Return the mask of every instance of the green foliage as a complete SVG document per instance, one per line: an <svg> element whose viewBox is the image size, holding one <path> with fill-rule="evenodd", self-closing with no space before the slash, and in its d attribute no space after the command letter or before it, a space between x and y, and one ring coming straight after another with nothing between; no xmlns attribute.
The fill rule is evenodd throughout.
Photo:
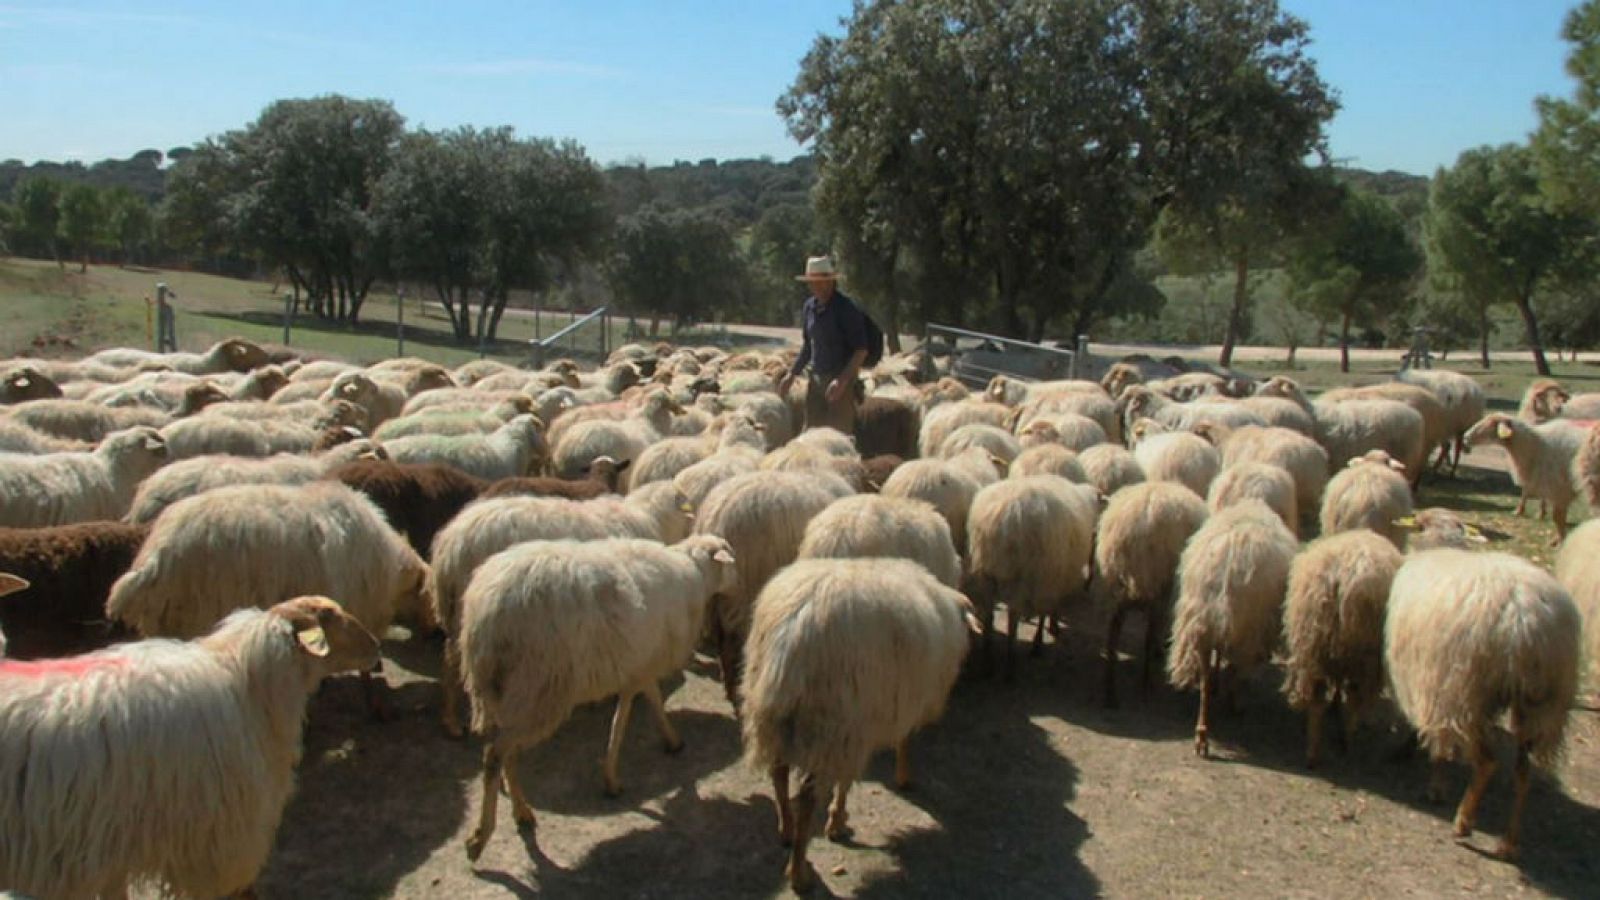
<svg viewBox="0 0 1600 900"><path fill-rule="evenodd" d="M106 233L118 249L121 260L125 263L149 260L156 236L154 214L147 201L127 188L117 187L104 192L103 207L106 220Z"/></svg>
<svg viewBox="0 0 1600 900"><path fill-rule="evenodd" d="M61 185L50 178L34 177L21 182L14 191L15 215L14 235L17 253L50 257L60 261L59 237Z"/></svg>
<svg viewBox="0 0 1600 900"><path fill-rule="evenodd" d="M615 240L615 251L609 270L612 285L628 312L648 314L652 320L650 334L657 334L661 317L669 318L675 332L720 311L729 311L746 289L746 267L727 225L711 212L676 210L650 205L620 221Z"/></svg>
<svg viewBox="0 0 1600 900"><path fill-rule="evenodd" d="M822 218L833 226L854 287L884 305L892 332L905 298L915 297L917 318L975 319L1038 339L1052 322L1065 319L1080 333L1096 321L1130 311L1120 303L1150 300L1150 291L1125 289L1138 274L1133 260L1160 208L1175 203L1206 210L1245 190L1218 174L1225 165L1296 163L1317 145L1331 103L1303 52L1304 28L1269 0L1188 0L980 3L952 0L858 2L843 37L819 37L779 108L796 138L813 144L822 166L815 198Z"/></svg>
<svg viewBox="0 0 1600 900"><path fill-rule="evenodd" d="M89 184L80 183L70 185L63 191L60 201L59 235L62 241L81 261L81 270L86 270L91 254L104 244L106 235L104 206L101 191Z"/></svg>
<svg viewBox="0 0 1600 900"><path fill-rule="evenodd" d="M477 335L493 341L512 287L539 291L548 287L557 272L571 269L578 258L595 253L609 223L602 176L576 145L542 140L518 140L510 128L483 130L464 128L448 132L408 134L375 189L374 216L391 269L398 277L425 283L445 308L458 341L466 342L475 337L470 303L474 293L479 299Z"/></svg>
<svg viewBox="0 0 1600 900"><path fill-rule="evenodd" d="M1544 191L1561 209L1585 214L1592 218L1600 215L1600 1L1586 0L1568 14L1563 27L1563 36L1571 46L1566 64L1567 73L1578 83L1570 99L1539 97L1536 103L1541 123L1532 140Z"/></svg>
<svg viewBox="0 0 1600 900"><path fill-rule="evenodd" d="M1381 322L1390 312L1400 307L1407 295L1407 288L1419 271L1424 260L1407 233L1406 222L1386 199L1341 184L1328 188L1333 192L1324 212L1312 220L1296 242L1288 268L1294 302L1317 319L1340 321L1341 370L1348 370L1349 331L1352 324Z"/></svg>
<svg viewBox="0 0 1600 900"><path fill-rule="evenodd" d="M1483 147L1463 152L1452 169L1438 171L1433 182L1425 230L1435 284L1452 293L1471 310L1485 310L1498 303L1512 303L1523 318L1528 343L1540 372L1547 371L1534 303L1534 296L1566 275L1578 277L1582 268L1580 250L1591 230L1580 217L1558 211L1541 191L1533 152L1519 145Z"/></svg>

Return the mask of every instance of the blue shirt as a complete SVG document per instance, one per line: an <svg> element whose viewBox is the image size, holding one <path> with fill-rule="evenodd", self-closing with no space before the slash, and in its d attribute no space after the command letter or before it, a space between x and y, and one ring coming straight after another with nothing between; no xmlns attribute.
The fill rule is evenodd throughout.
<svg viewBox="0 0 1600 900"><path fill-rule="evenodd" d="M856 351L867 349L867 331L864 317L852 300L836 289L825 306L813 296L806 300L803 311L803 346L790 372L797 376L809 363L815 377L824 380L831 380L841 374Z"/></svg>

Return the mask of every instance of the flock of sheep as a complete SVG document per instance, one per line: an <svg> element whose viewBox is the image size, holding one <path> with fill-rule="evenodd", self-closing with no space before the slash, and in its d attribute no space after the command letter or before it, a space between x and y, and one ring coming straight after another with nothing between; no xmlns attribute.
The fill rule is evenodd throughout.
<svg viewBox="0 0 1600 900"><path fill-rule="evenodd" d="M1581 491L1600 509L1600 432L1579 417L1600 401L1535 382L1518 415L1489 414L1473 379L1446 371L1403 371L1396 382L1308 396L1287 376L1252 385L1205 371L1160 378L1134 361L1112 364L1099 381L1024 382L998 377L979 395L914 356L889 357L872 372L854 435L802 427L803 398L776 393L789 353L626 345L592 373L564 360L538 372L480 360L450 371L416 358L361 366L299 359L232 338L201 354L109 350L79 361L9 360L0 376L0 810L0 888L42 896L116 896L144 881L185 896L247 891L264 864L292 786L309 694L327 674L360 672L374 715L388 711L378 643L396 620L445 635L440 717L448 734L462 736L461 695L484 747L481 818L465 849L475 861L494 832L502 786L517 824L534 824L516 761L584 704L618 698L601 774L608 794L622 790L617 756L636 696L648 702L667 751L682 747L659 688L700 650L715 657L751 763L770 774L794 888L814 878L805 856L821 803L829 838L848 829L847 793L877 749L895 749L897 784L910 782L909 735L938 718L962 667L988 674L997 609L1005 607L1004 677L1014 675L1020 623L1032 620L1034 645L1106 615L1104 702L1115 706L1120 637L1128 612L1144 614L1143 681L1162 663L1172 685L1200 692L1194 749L1209 754L1213 706L1256 666L1279 664L1289 705L1307 711L1307 764L1317 764L1325 710L1336 705L1350 733L1386 688L1435 761L1465 757L1474 772L1454 823L1466 835L1495 762L1489 742L1503 715L1516 747L1515 800L1501 852L1515 855L1532 764L1556 760L1586 657L1600 632L1600 520L1567 533L1566 509ZM1474 548L1483 537L1446 509L1413 510L1414 487L1430 467L1456 466L1466 443L1504 446L1525 498L1548 504L1562 547L1554 576L1519 558ZM1300 527L1312 521L1321 535L1302 549Z"/></svg>

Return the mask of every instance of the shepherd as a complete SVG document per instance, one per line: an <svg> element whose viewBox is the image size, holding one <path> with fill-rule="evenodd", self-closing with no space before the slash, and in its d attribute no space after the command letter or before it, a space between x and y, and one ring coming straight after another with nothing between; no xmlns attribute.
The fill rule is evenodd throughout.
<svg viewBox="0 0 1600 900"><path fill-rule="evenodd" d="M803 346L792 367L779 383L779 393L786 396L796 377L809 367L805 407L805 428L830 427L852 436L862 387L857 377L869 354L872 341L867 317L854 301L837 289L837 274L830 256L808 257L803 275L796 276L796 280L806 283L810 292L803 309Z"/></svg>

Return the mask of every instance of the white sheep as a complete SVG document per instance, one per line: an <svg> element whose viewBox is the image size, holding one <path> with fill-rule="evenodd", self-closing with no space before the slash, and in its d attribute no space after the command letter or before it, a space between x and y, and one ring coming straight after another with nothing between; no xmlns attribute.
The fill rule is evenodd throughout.
<svg viewBox="0 0 1600 900"><path fill-rule="evenodd" d="M948 587L958 588L961 577L961 560L951 536L949 524L931 504L922 501L875 495L862 495L838 500L814 517L807 526L798 554L798 559L839 558L904 558L920 564Z"/></svg>
<svg viewBox="0 0 1600 900"><path fill-rule="evenodd" d="M179 500L217 488L250 484L301 485L317 480L337 465L348 461L346 454L329 454L313 458L281 454L259 459L222 456L204 456L183 460L164 467L141 483L124 518L128 523L145 524L154 521L161 512ZM352 447L365 454L372 453L370 442L353 442L340 447Z"/></svg>
<svg viewBox="0 0 1600 900"><path fill-rule="evenodd" d="M204 353L180 352L158 353L134 348L120 347L99 351L84 361L105 366L132 368L152 364L165 366L177 371L192 374L202 374L232 371L246 372L269 363L268 355L258 344L239 338L229 338L215 344Z"/></svg>
<svg viewBox="0 0 1600 900"><path fill-rule="evenodd" d="M1180 689L1200 688L1200 701L1195 730L1195 752L1204 758L1210 752L1211 702L1226 664L1236 681L1269 657L1280 629L1280 617L1289 571L1299 544L1272 509L1259 501L1247 500L1212 516L1192 537L1180 560L1167 669L1170 683Z"/></svg>
<svg viewBox="0 0 1600 900"><path fill-rule="evenodd" d="M108 407L79 400L56 398L29 401L9 407L7 418L13 422L59 439L92 442L99 442L114 432L137 427L161 428L172 421L172 416L162 410L140 407Z"/></svg>
<svg viewBox="0 0 1600 900"><path fill-rule="evenodd" d="M1518 852L1522 814L1534 762L1549 767L1560 757L1570 709L1578 687L1583 622L1568 592L1546 571L1516 556L1440 548L1412 555L1400 567L1391 588L1385 625L1385 662L1395 699L1437 765L1431 795L1443 793L1441 759L1466 757L1473 762L1472 780L1455 814L1454 831L1459 838L1471 834L1480 800L1496 765L1489 741L1496 722L1506 711L1516 752L1514 802L1499 854L1510 859Z"/></svg>
<svg viewBox="0 0 1600 900"><path fill-rule="evenodd" d="M879 495L884 497L920 500L933 506L948 523L957 552L965 556L967 544L967 522L972 500L983 486L963 469L943 460L931 459L910 460L897 468L880 486Z"/></svg>
<svg viewBox="0 0 1600 900"><path fill-rule="evenodd" d="M741 655L756 597L773 574L796 559L809 521L833 502L855 493L842 479L825 472L789 472L759 471L735 477L713 489L696 511L694 533L724 536L731 544L739 577L734 588L715 596L707 622L709 637L717 650L725 692L736 709Z"/></svg>
<svg viewBox="0 0 1600 900"><path fill-rule="evenodd" d="M1574 462L1588 430L1570 421L1559 419L1533 426L1508 414L1496 413L1486 416L1466 434L1468 445L1495 444L1504 448L1512 463L1514 479L1522 487L1524 497L1548 501L1556 531L1552 545L1558 545L1567 532L1567 510L1577 494L1573 473Z"/></svg>
<svg viewBox="0 0 1600 900"><path fill-rule="evenodd" d="M968 648L965 597L943 585L916 563L895 559L837 560L802 560L778 573L761 591L745 650L747 670L743 722L745 756L752 766L769 773L774 786L781 838L792 847L787 873L792 888L804 889L813 878L805 857L817 801L836 796L825 834L841 838L847 827L846 801L849 785L860 778L871 754L879 748L896 748L896 783L909 785L908 740L914 730L939 718ZM788 794L791 767L801 770L800 788L792 800Z"/></svg>
<svg viewBox="0 0 1600 900"><path fill-rule="evenodd" d="M972 449L979 449L1009 465L1022 450L1016 437L1003 428L982 423L969 423L953 430L939 447L936 456L948 459Z"/></svg>
<svg viewBox="0 0 1600 900"><path fill-rule="evenodd" d="M1219 448L1224 469L1246 462L1264 463L1276 466L1287 472L1294 480L1297 510L1308 515L1319 508L1329 475L1328 452L1312 438L1293 430L1283 428L1250 426L1234 429L1204 424L1196 431Z"/></svg>
<svg viewBox="0 0 1600 900"><path fill-rule="evenodd" d="M398 613L425 626L433 624L425 593L429 567L388 524L380 510L367 497L337 482L318 482L302 486L246 485L219 488L176 502L155 520L129 571L113 584L106 606L107 617L126 623L141 635L188 638L203 634L234 609L265 608L301 594L315 593L335 597L342 607L376 635L383 636ZM368 678L368 698L376 714L383 713L381 696Z"/></svg>
<svg viewBox="0 0 1600 900"><path fill-rule="evenodd" d="M205 637L188 644L161 639L130 643L76 658L28 663L0 662L0 882L5 888L40 897L124 896L134 882L154 882L174 895L200 897L232 896L248 891L268 857L283 810L292 792L308 697L323 676L368 668L378 661L378 641L327 598L304 597L261 611L236 612Z"/></svg>
<svg viewBox="0 0 1600 900"><path fill-rule="evenodd" d="M937 456L946 439L957 429L967 424L985 424L1004 428L1010 409L1000 404L971 400L951 403L945 403L927 411L923 417L919 436L918 449L920 456L927 458Z"/></svg>
<svg viewBox="0 0 1600 900"><path fill-rule="evenodd" d="M1097 445L1078 454L1078 462L1083 470L1088 483L1092 485L1103 495L1112 496L1126 486L1143 482L1146 478L1136 459L1130 451L1117 444L1108 443Z"/></svg>
<svg viewBox="0 0 1600 900"><path fill-rule="evenodd" d="M759 452L747 447L722 449L703 460L687 467L673 476L672 481L675 488L684 496L691 507L697 510L704 502L706 497L718 486L737 476L757 471L763 456Z"/></svg>
<svg viewBox="0 0 1600 900"><path fill-rule="evenodd" d="M30 587L30 582L20 577L4 572L0 572L0 597L19 592ZM6 653L6 639L4 633L0 631L0 660L4 660Z"/></svg>
<svg viewBox="0 0 1600 900"><path fill-rule="evenodd" d="M1212 484L1207 497L1207 504L1213 514L1246 499L1253 499L1266 503L1283 521L1290 531L1298 536L1298 511L1295 482L1288 472L1277 466L1264 463L1244 462L1224 469Z"/></svg>
<svg viewBox="0 0 1600 900"><path fill-rule="evenodd" d="M1076 483L1088 484L1088 478L1076 452L1061 444L1055 443L1046 443L1024 449L1014 460L1008 470L1008 478L1019 478L1037 475L1055 475Z"/></svg>
<svg viewBox="0 0 1600 900"><path fill-rule="evenodd" d="M803 442L803 434L787 445L772 451L763 458L758 468L764 471L805 472L819 471L832 473L843 479L854 490L862 490L866 484L866 473L860 457L852 453L848 456L836 455L814 445Z"/></svg>
<svg viewBox="0 0 1600 900"><path fill-rule="evenodd" d="M1091 418L1075 413L1065 413L1059 415L1036 418L1018 429L1018 441L1024 449L1041 443L1058 443L1078 453L1091 447L1108 442L1109 438L1102 426Z"/></svg>
<svg viewBox="0 0 1600 900"><path fill-rule="evenodd" d="M1406 471L1416 476L1427 459L1428 448L1424 442L1424 422L1421 415L1404 403L1383 399L1362 399L1336 403L1310 402L1293 379L1283 376L1274 376L1257 389L1259 395L1284 397L1297 403L1311 415L1316 423L1316 439L1327 450L1329 472L1340 470L1349 460L1375 449L1383 450L1406 467Z"/></svg>
<svg viewBox="0 0 1600 900"><path fill-rule="evenodd" d="M536 542L520 544L487 560L476 572L462 600L461 655L473 708L473 730L486 738L479 824L467 842L468 858L476 861L494 831L499 789L504 779L518 824L534 825L534 812L524 796L516 762L521 751L550 737L578 705L618 695L603 771L607 794L619 794L618 756L634 698L642 693L653 710L669 753L681 749L683 743L666 716L658 682L683 669L693 656L708 599L731 581L733 559L726 541L699 535L670 548L652 541Z"/></svg>
<svg viewBox="0 0 1600 900"><path fill-rule="evenodd" d="M95 451L51 454L43 456L0 454L0 525L15 527L35 527L120 518L127 512L139 483L167 461L167 446L160 433L151 428L137 427L110 435Z"/></svg>
<svg viewBox="0 0 1600 900"><path fill-rule="evenodd" d="M1567 590L1582 616L1584 637L1583 644L1584 658L1591 668L1600 664L1600 518L1592 518L1568 533L1555 562L1554 574Z"/></svg>
<svg viewBox="0 0 1600 900"><path fill-rule="evenodd" d="M1362 456L1349 460L1344 469L1329 480L1323 497L1320 516L1321 534L1326 535L1358 528L1366 528L1386 537L1399 548L1405 548L1405 533L1397 521L1413 512L1411 491L1404 476L1405 467L1382 450L1371 450Z"/></svg>
<svg viewBox="0 0 1600 900"><path fill-rule="evenodd" d="M586 466L601 455L630 463L638 458L647 446L670 433L672 416L682 413L682 407L665 391L655 391L647 395L642 405L625 419L596 419L577 421L564 417L555 421L565 427L552 429L552 470L559 478L580 478Z"/></svg>
<svg viewBox="0 0 1600 900"><path fill-rule="evenodd" d="M1408 368L1400 371L1396 376L1397 381L1422 387L1431 391L1444 406L1447 436L1453 438L1454 448L1453 459L1449 444L1442 444L1436 466L1441 466L1449 459L1453 474L1457 469L1465 444L1465 434L1486 412L1486 399L1482 386L1470 376L1457 372L1440 369L1416 369Z"/></svg>
<svg viewBox="0 0 1600 900"><path fill-rule="evenodd" d="M260 424L246 420L234 420L208 416L198 416L178 420L160 430L168 446L169 455L172 460L183 460L198 456L219 454L241 457L265 457L272 453L273 448L266 429Z"/></svg>
<svg viewBox="0 0 1600 900"><path fill-rule="evenodd" d="M402 463L444 463L486 480L525 476L537 472L548 451L540 422L534 415L520 415L507 422L496 431L485 435L417 435L386 442L385 447L391 458Z"/></svg>
<svg viewBox="0 0 1600 900"><path fill-rule="evenodd" d="M1180 559L1187 542L1208 518L1207 506L1191 491L1173 482L1145 482L1133 484L1112 494L1098 521L1094 551L1094 598L1103 611L1110 614L1106 644L1103 691L1104 703L1109 709L1118 705L1115 674L1122 628L1128 612L1141 611L1146 615L1146 635L1141 684L1148 691L1152 667L1165 640L1173 602L1173 591Z"/></svg>
<svg viewBox="0 0 1600 900"><path fill-rule="evenodd" d="M1211 399L1201 402L1185 403L1169 399L1142 385L1134 385L1125 390L1117 403L1122 412L1120 419L1126 436L1130 427L1141 418L1149 418L1173 431L1190 431L1203 422L1223 425L1228 427L1265 426L1266 422L1256 411L1231 400Z"/></svg>
<svg viewBox="0 0 1600 900"><path fill-rule="evenodd" d="M1005 680L1015 679L1014 647L1021 619L1055 615L1065 603L1080 596L1086 584L1099 511L1097 495L1092 488L1050 475L1004 481L981 489L972 502L967 525L969 593L981 614L986 655L996 606L1003 600L1007 606Z"/></svg>
<svg viewBox="0 0 1600 900"><path fill-rule="evenodd" d="M1321 536L1296 557L1289 574L1283 626L1286 649L1284 692L1292 708L1307 712L1306 766L1315 767L1319 760L1324 712L1332 702L1340 705L1346 748L1351 746L1360 717L1374 704L1383 688L1383 628L1390 587L1404 557L1389 540L1365 528Z"/></svg>
<svg viewBox="0 0 1600 900"><path fill-rule="evenodd" d="M15 453L35 455L66 452L79 452L93 449L91 444L87 442L60 438L50 435L4 417L0 417L0 453Z"/></svg>
<svg viewBox="0 0 1600 900"><path fill-rule="evenodd" d="M1157 431L1150 433L1151 420L1141 420L1131 426L1130 433L1137 442L1133 448L1134 456L1147 481L1174 481L1195 492L1201 498L1206 497L1212 482L1221 471L1221 458L1215 447L1203 438L1188 431Z"/></svg>

